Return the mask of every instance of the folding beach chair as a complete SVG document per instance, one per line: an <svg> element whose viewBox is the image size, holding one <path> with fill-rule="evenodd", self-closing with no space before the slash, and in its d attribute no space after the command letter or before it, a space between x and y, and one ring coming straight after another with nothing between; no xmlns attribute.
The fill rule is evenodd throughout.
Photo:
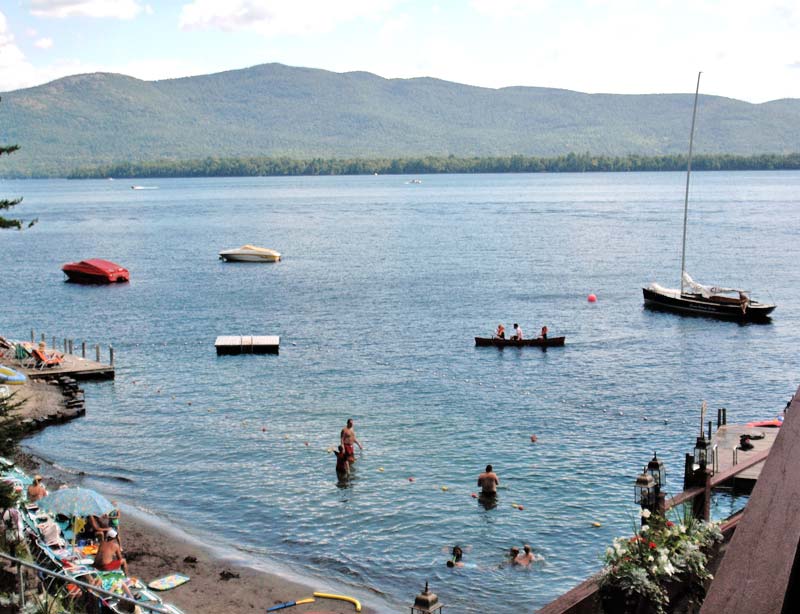
<svg viewBox="0 0 800 614"><path fill-rule="evenodd" d="M36 359L24 345L20 344L16 344L14 357L23 368L32 368L36 366Z"/></svg>

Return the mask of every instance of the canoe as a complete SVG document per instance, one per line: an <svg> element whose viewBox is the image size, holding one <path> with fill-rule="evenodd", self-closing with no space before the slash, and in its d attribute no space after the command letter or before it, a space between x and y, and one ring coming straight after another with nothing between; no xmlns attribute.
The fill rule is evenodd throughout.
<svg viewBox="0 0 800 614"><path fill-rule="evenodd" d="M555 347L564 346L565 342L565 336L559 337L549 337L546 339L538 338L524 339L520 341L508 339L503 339L495 337L486 338L482 337L475 337L475 345L483 347L487 346L504 347L524 347L528 346L541 347Z"/></svg>

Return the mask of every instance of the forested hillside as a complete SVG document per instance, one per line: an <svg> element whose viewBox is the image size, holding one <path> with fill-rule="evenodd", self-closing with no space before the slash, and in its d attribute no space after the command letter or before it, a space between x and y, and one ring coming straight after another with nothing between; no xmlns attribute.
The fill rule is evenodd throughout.
<svg viewBox="0 0 800 614"><path fill-rule="evenodd" d="M398 158L420 156L558 156L577 151L609 156L682 154L686 151L693 94L615 95L529 87L486 89L427 78L386 79L364 72L343 73L270 64L218 74L151 82L115 74L102 73L73 76L37 87L5 93L0 114L0 141L21 144L21 150L0 168L2 174L66 174L77 168L112 163L259 156L296 158ZM800 150L800 99L781 100L757 105L725 98L701 95L695 144L697 153L748 155L764 153L786 154Z"/></svg>

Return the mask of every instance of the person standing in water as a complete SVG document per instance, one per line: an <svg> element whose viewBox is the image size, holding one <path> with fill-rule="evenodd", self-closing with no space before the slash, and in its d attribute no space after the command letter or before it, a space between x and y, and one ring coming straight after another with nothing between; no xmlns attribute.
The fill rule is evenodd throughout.
<svg viewBox="0 0 800 614"><path fill-rule="evenodd" d="M481 497L492 498L496 497L497 491L497 487L499 484L499 478L494 472L491 464L486 466L485 472L478 475L477 484L481 489Z"/></svg>
<svg viewBox="0 0 800 614"><path fill-rule="evenodd" d="M348 463L352 463L355 461L354 448L354 443L358 445L361 450L363 450L363 446L357 438L354 431L352 419L348 419L346 425L342 430L340 435L341 443L347 456Z"/></svg>

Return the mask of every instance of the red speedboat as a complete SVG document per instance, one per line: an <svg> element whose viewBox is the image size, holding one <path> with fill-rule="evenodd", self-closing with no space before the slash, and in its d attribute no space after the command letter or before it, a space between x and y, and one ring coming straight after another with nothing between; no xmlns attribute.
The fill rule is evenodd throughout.
<svg viewBox="0 0 800 614"><path fill-rule="evenodd" d="M91 259L78 262L68 263L63 266L62 270L67 276L67 281L79 283L100 284L129 282L129 273L127 269L115 263L101 259Z"/></svg>

